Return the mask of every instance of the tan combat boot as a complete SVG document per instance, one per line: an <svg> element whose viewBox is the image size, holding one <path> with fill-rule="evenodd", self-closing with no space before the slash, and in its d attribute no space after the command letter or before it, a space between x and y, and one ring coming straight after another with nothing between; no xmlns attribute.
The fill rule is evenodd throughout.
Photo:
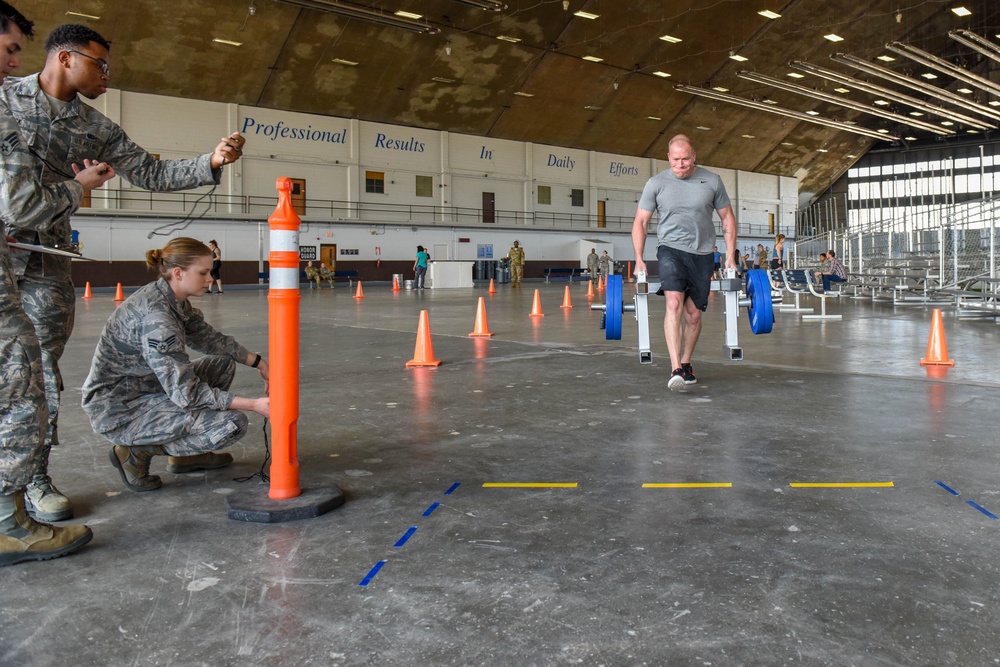
<svg viewBox="0 0 1000 667"><path fill-rule="evenodd" d="M159 445L133 446L118 446L113 447L109 453L109 458L120 474L123 482L130 490L141 492L154 490L162 487L162 479L158 476L149 474L150 461L154 455L166 455L165 449Z"/></svg>
<svg viewBox="0 0 1000 667"><path fill-rule="evenodd" d="M202 454L187 456L169 456L168 461L167 470L172 473L177 474L181 474L226 467L233 462L232 454L224 453L207 452Z"/></svg>
<svg viewBox="0 0 1000 667"><path fill-rule="evenodd" d="M38 523L29 517L25 508L23 491L19 490L12 495L0 496L0 567L28 561L53 559L74 552L89 542L94 535L86 525L76 525L61 527Z"/></svg>

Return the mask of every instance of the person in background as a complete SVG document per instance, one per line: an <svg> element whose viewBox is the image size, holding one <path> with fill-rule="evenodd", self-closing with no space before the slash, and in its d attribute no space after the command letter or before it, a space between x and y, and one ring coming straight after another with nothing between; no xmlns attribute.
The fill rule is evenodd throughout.
<svg viewBox="0 0 1000 667"><path fill-rule="evenodd" d="M599 262L599 268L600 272L606 279L612 272L612 260L607 250L603 250Z"/></svg>
<svg viewBox="0 0 1000 667"><path fill-rule="evenodd" d="M600 259L596 252L596 248L592 248L591 252L586 259L587 268L591 279L595 279L599 270Z"/></svg>
<svg viewBox="0 0 1000 667"><path fill-rule="evenodd" d="M203 295L211 286L212 251L196 239L181 237L170 240L164 248L146 252L146 265L159 273L159 278L134 292L115 310L102 331L83 390L82 406L95 432L114 443L108 457L128 489L141 492L161 488L161 478L148 472L154 455L169 455L167 471L180 474L226 467L233 461L232 455L214 453L235 443L247 433L248 419L242 411L252 411L269 418L269 365L259 354L251 353L234 339L215 330L191 304L189 298ZM263 398L245 398L229 392L238 363L258 370L265 385ZM189 357L187 347L205 354L193 362Z"/></svg>
<svg viewBox="0 0 1000 667"><path fill-rule="evenodd" d="M767 270L769 267L769 263L767 257L767 252L762 244L757 244L757 250L756 263L755 268Z"/></svg>
<svg viewBox="0 0 1000 667"><path fill-rule="evenodd" d="M305 267L304 272L310 285L310 289L314 289L313 284L315 281L315 288L320 289L320 281L322 280L319 269L314 264L314 262L310 260Z"/></svg>
<svg viewBox="0 0 1000 667"><path fill-rule="evenodd" d="M520 286L523 275L525 260L524 250L519 246L519 241L515 240L506 257L509 260L511 269L511 284L512 288Z"/></svg>
<svg viewBox="0 0 1000 667"><path fill-rule="evenodd" d="M318 272L321 280L327 281L331 289L335 289L334 281L335 279L335 273L329 268L325 262L321 262ZM317 280L317 287L319 287L319 283Z"/></svg>
<svg viewBox="0 0 1000 667"><path fill-rule="evenodd" d="M211 272L211 276L213 280L213 286L218 286L218 294L224 294L220 275L221 271L222 255L217 243L215 240L211 240L208 245L213 254L213 260ZM212 293L211 288L208 292Z"/></svg>
<svg viewBox="0 0 1000 667"><path fill-rule="evenodd" d="M828 270L821 272L817 272L817 277L822 278L823 287L824 291L830 291L832 282L841 283L847 281L847 270L837 257L832 249L827 251L828 263Z"/></svg>
<svg viewBox="0 0 1000 667"><path fill-rule="evenodd" d="M160 160L133 142L117 124L81 99L95 100L106 92L111 76L110 43L94 30L82 25L63 25L53 29L45 43L46 57L42 72L31 76L6 80L0 90L0 99L14 116L37 153L41 184L46 185L74 178L72 165L91 160L105 162L133 186L153 191L174 191L221 183L223 166L240 158L245 140L237 131L226 137L209 153L193 159ZM51 448L58 445L58 414L63 383L58 364L74 327L76 296L72 279L70 258L17 251L12 254L22 306L34 326L41 345L49 419L41 468L26 489L28 509L39 517L70 518L73 514L72 502L57 489L47 470ZM10 235L26 243L65 247L72 242L71 209L56 210L44 228L25 228L12 221Z"/></svg>
<svg viewBox="0 0 1000 667"><path fill-rule="evenodd" d="M784 269L784 246L785 234L778 234L775 238L775 243L772 252L772 258L770 264L771 269Z"/></svg>
<svg viewBox="0 0 1000 667"><path fill-rule="evenodd" d="M425 278L428 266L429 256L422 245L418 245L413 269L415 277L414 284L414 289L425 289Z"/></svg>
<svg viewBox="0 0 1000 667"><path fill-rule="evenodd" d="M722 254L719 250L717 245L713 247L713 259L714 263L713 274L713 278L717 279L721 277L721 266Z"/></svg>

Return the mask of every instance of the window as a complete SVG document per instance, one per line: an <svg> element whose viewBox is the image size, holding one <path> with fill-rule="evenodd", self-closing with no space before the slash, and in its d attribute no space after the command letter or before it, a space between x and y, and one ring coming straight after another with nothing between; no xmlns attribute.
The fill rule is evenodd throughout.
<svg viewBox="0 0 1000 667"><path fill-rule="evenodd" d="M365 171L365 193L376 193L385 194L385 177L384 172Z"/></svg>
<svg viewBox="0 0 1000 667"><path fill-rule="evenodd" d="M547 186L539 185L537 188L537 196L539 205L551 205L551 187Z"/></svg>
<svg viewBox="0 0 1000 667"><path fill-rule="evenodd" d="M416 175L416 185L415 194L419 197L433 197L433 176Z"/></svg>
<svg viewBox="0 0 1000 667"><path fill-rule="evenodd" d="M571 205L575 207L584 207L584 191L581 189L573 189L571 192Z"/></svg>

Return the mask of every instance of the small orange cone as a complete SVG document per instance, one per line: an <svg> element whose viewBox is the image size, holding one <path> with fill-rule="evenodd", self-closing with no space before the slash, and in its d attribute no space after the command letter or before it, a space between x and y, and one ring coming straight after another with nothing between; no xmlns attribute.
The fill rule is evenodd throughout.
<svg viewBox="0 0 1000 667"><path fill-rule="evenodd" d="M949 359L945 334L943 324L943 317L940 309L933 309L932 324L926 354L926 358L920 360L921 365L940 365L955 366L955 361Z"/></svg>
<svg viewBox="0 0 1000 667"><path fill-rule="evenodd" d="M536 287L534 294L532 309L529 315L531 317L541 317L545 315L542 311L540 299L540 291Z"/></svg>
<svg viewBox="0 0 1000 667"><path fill-rule="evenodd" d="M428 311L421 309L418 327L414 354L414 358L406 363L406 367L437 367L443 362L434 358L434 354L431 336Z"/></svg>
<svg viewBox="0 0 1000 667"><path fill-rule="evenodd" d="M590 280L589 282L587 294L586 295L588 299L593 299L595 296L593 280ZM600 281L600 277L598 280Z"/></svg>
<svg viewBox="0 0 1000 667"><path fill-rule="evenodd" d="M398 284L398 279L394 274L393 279L393 284L392 291L397 292L400 290L399 283ZM359 288L360 286L360 281L359 283Z"/></svg>
<svg viewBox="0 0 1000 667"><path fill-rule="evenodd" d="M491 278L490 281L488 292L490 294L494 294L497 292L496 291L493 278Z"/></svg>
<svg viewBox="0 0 1000 667"><path fill-rule="evenodd" d="M564 292L564 300L561 308L565 309L569 309L573 308L571 301L571 294L569 285L566 285Z"/></svg>
<svg viewBox="0 0 1000 667"><path fill-rule="evenodd" d="M479 297L476 317L473 332L468 335L471 337L492 337L494 334L489 330L485 306L485 301L483 297Z"/></svg>
<svg viewBox="0 0 1000 667"><path fill-rule="evenodd" d="M122 285L119 281L117 284L116 294L114 300L117 302L124 301L125 297L124 298Z"/></svg>
<svg viewBox="0 0 1000 667"><path fill-rule="evenodd" d="M361 299L365 298L362 288L362 283L359 278L358 284L354 298Z"/></svg>
<svg viewBox="0 0 1000 667"><path fill-rule="evenodd" d="M92 297L92 295L91 286L88 280L85 286L85 290L82 298L87 299L93 298Z"/></svg>

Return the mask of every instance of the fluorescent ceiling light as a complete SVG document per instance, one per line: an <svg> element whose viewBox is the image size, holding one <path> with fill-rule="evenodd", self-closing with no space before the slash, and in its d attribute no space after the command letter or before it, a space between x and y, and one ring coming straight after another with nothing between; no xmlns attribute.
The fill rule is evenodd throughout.
<svg viewBox="0 0 1000 667"><path fill-rule="evenodd" d="M850 90L846 88L840 87L834 89L834 91L840 93L845 94L850 92Z"/></svg>
<svg viewBox="0 0 1000 667"><path fill-rule="evenodd" d="M908 141L916 141L918 140L917 137L909 136L904 137L904 139Z"/></svg>
<svg viewBox="0 0 1000 667"><path fill-rule="evenodd" d="M943 101L1000 122L1000 113L960 95L901 74L881 66L847 54L834 54L829 57L836 62L847 65L897 84L908 87ZM903 101L911 106L982 129L992 129L994 126L958 113L925 103L900 93L896 93L853 78L856 87L866 90L866 86L880 89L882 95L888 98ZM792 65L808 71L816 70L815 74L829 78L830 72L816 66L803 63Z"/></svg>
<svg viewBox="0 0 1000 667"><path fill-rule="evenodd" d="M825 153L829 152L828 149L824 149L820 148L815 150L817 150L817 152Z"/></svg>
<svg viewBox="0 0 1000 667"><path fill-rule="evenodd" d="M715 86L711 89L721 92L726 93L724 92L729 92L729 89L721 86Z"/></svg>
<svg viewBox="0 0 1000 667"><path fill-rule="evenodd" d="M455 83L455 80L453 79L441 77L432 77L432 81L448 84Z"/></svg>
<svg viewBox="0 0 1000 667"><path fill-rule="evenodd" d="M852 159L856 158L856 155L852 154L849 154L845 157Z"/></svg>
<svg viewBox="0 0 1000 667"><path fill-rule="evenodd" d="M671 43L678 43L682 41L682 39L669 35L662 35L658 39Z"/></svg>
<svg viewBox="0 0 1000 667"><path fill-rule="evenodd" d="M347 66L356 66L359 64L358 62L340 58L333 58L331 62Z"/></svg>
<svg viewBox="0 0 1000 667"><path fill-rule="evenodd" d="M970 16L972 13L970 10L963 6L959 6L951 9L953 13L960 17Z"/></svg>
<svg viewBox="0 0 1000 667"><path fill-rule="evenodd" d="M954 125L954 123L946 120L947 121L942 121L940 124L944 126L948 126L949 127Z"/></svg>
<svg viewBox="0 0 1000 667"><path fill-rule="evenodd" d="M66 15L71 16L92 20L100 20L101 17L93 15L72 11L66 11Z"/></svg>
<svg viewBox="0 0 1000 667"><path fill-rule="evenodd" d="M956 91L963 94L972 94L973 92L971 89L962 87L964 88L960 88Z"/></svg>
<svg viewBox="0 0 1000 667"><path fill-rule="evenodd" d="M534 97L534 94L529 93L521 91L518 91L513 94L516 96L518 96L527 98Z"/></svg>
<svg viewBox="0 0 1000 667"><path fill-rule="evenodd" d="M920 75L920 76L929 80L932 80L938 78L935 74L928 72L926 72Z"/></svg>
<svg viewBox="0 0 1000 667"><path fill-rule="evenodd" d="M978 133L978 131L970 129L969 129L965 131L969 134L974 134Z"/></svg>
<svg viewBox="0 0 1000 667"><path fill-rule="evenodd" d="M819 112L818 112L814 110L807 110L805 113L811 116L816 116L820 115Z"/></svg>
<svg viewBox="0 0 1000 667"><path fill-rule="evenodd" d="M836 34L832 33L830 34L824 35L824 38L832 42L839 42L844 41L844 38Z"/></svg>
<svg viewBox="0 0 1000 667"><path fill-rule="evenodd" d="M592 105L588 105L584 107L584 109L589 110L595 111L604 109L602 108L604 107Z"/></svg>
<svg viewBox="0 0 1000 667"><path fill-rule="evenodd" d="M874 100L873 104L881 106L887 106L891 103L890 102L884 99Z"/></svg>
<svg viewBox="0 0 1000 667"><path fill-rule="evenodd" d="M289 5L367 22L385 27L391 27L421 34L434 34L439 33L441 29L422 22L417 22L410 19L355 4L330 0L275 0L278 2Z"/></svg>
<svg viewBox="0 0 1000 667"><path fill-rule="evenodd" d="M755 137L755 135L747 134L742 134L744 135L740 135L744 138L750 139L754 139Z"/></svg>
<svg viewBox="0 0 1000 667"><path fill-rule="evenodd" d="M652 73L657 77L666 78L667 78L671 76L670 74L662 71L656 71Z"/></svg>
<svg viewBox="0 0 1000 667"><path fill-rule="evenodd" d="M711 129L710 127L702 126L697 126L696 129L703 131L710 131Z"/></svg>
<svg viewBox="0 0 1000 667"><path fill-rule="evenodd" d="M423 18L423 15L415 13L402 10L397 10L399 11L394 12L394 15L410 19L417 20Z"/></svg>
<svg viewBox="0 0 1000 667"><path fill-rule="evenodd" d="M995 106L994 107L1000 106L1000 101L994 100L987 103L991 106Z"/></svg>
<svg viewBox="0 0 1000 667"><path fill-rule="evenodd" d="M886 129L880 129L876 131L881 134L886 134L890 131Z"/></svg>
<svg viewBox="0 0 1000 667"><path fill-rule="evenodd" d="M789 147L793 147L794 145L793 143L787 142L781 142L781 145L784 146Z"/></svg>
<svg viewBox="0 0 1000 667"><path fill-rule="evenodd" d="M728 57L731 59L738 62L744 62L748 61L748 58L738 54L733 54Z"/></svg>
<svg viewBox="0 0 1000 667"><path fill-rule="evenodd" d="M877 59L882 61L885 62L893 62L896 60L894 57L887 55L883 54L883 55L878 56Z"/></svg>
<svg viewBox="0 0 1000 667"><path fill-rule="evenodd" d="M662 119L661 117L651 116L647 116L646 118L647 120L656 121L661 121Z"/></svg>
<svg viewBox="0 0 1000 667"><path fill-rule="evenodd" d="M764 17L769 19L774 20L781 17L781 15L777 13L770 10L763 10L758 12L758 14Z"/></svg>
<svg viewBox="0 0 1000 667"><path fill-rule="evenodd" d="M499 40L505 41L513 43L518 43L522 41L520 38L513 37L505 35L500 35L496 37Z"/></svg>
<svg viewBox="0 0 1000 667"><path fill-rule="evenodd" d="M920 111L913 111L908 114L911 116L917 117L925 115Z"/></svg>
<svg viewBox="0 0 1000 667"><path fill-rule="evenodd" d="M239 47L243 45L243 43L238 41L229 40L220 38L215 38L211 41L221 44L230 46Z"/></svg>
<svg viewBox="0 0 1000 667"><path fill-rule="evenodd" d="M819 116L811 116L801 112L757 101L698 87L679 84L674 86L675 90L695 95L767 112L803 121L847 131L853 133L880 139L898 140L900 138L889 134L885 136L863 127L854 127L836 120Z"/></svg>
<svg viewBox="0 0 1000 667"><path fill-rule="evenodd" d="M787 77L799 79L804 78L804 75L800 74L796 72L791 72L786 74Z"/></svg>
<svg viewBox="0 0 1000 667"><path fill-rule="evenodd" d="M596 63L603 62L603 58L588 55L581 58L587 61L594 62Z"/></svg>
<svg viewBox="0 0 1000 667"><path fill-rule="evenodd" d="M895 42L887 45L888 49L926 66L978 88L1000 94L1000 84L969 71L935 55L911 45Z"/></svg>
<svg viewBox="0 0 1000 667"><path fill-rule="evenodd" d="M582 10L580 11L574 12L574 15L581 18L592 20L598 19L600 15L587 12Z"/></svg>

